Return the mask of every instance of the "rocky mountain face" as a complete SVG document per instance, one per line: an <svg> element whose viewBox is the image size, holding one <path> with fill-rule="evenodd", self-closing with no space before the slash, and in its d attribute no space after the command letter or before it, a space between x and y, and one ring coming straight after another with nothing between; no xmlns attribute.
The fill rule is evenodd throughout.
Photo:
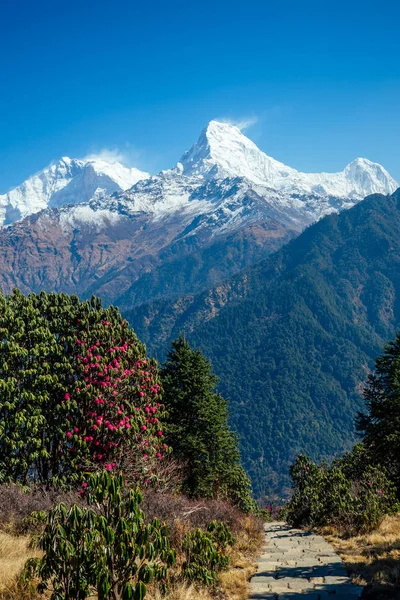
<svg viewBox="0 0 400 600"><path fill-rule="evenodd" d="M150 300L194 292L215 285L273 252L301 233L304 228L327 214L349 208L371 192L390 193L398 186L384 168L365 159L358 159L336 174L303 174L269 157L235 127L226 123L211 121L194 146L185 154L174 169L165 171L154 177L119 164L91 159L83 160L63 159L0 198L0 217L5 226L0 229L0 285L6 293L16 286L23 291L60 290L77 293L84 297L96 292L107 302L115 302L126 308Z"/></svg>
<svg viewBox="0 0 400 600"><path fill-rule="evenodd" d="M144 304L124 313L151 353L163 360L171 339L183 334L209 357L221 379L220 390L230 401L232 423L240 436L245 467L251 476L257 497L273 491L282 493L282 483L288 482L288 467L298 453L304 452L319 460L336 456L354 443L354 416L363 406L362 387L378 353L400 327L400 189L391 196L372 195L349 210L328 216L313 225L270 257L207 291Z"/></svg>

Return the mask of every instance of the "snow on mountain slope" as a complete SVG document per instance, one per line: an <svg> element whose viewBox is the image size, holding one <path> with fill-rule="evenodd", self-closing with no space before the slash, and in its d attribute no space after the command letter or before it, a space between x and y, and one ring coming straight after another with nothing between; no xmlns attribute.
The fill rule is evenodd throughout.
<svg viewBox="0 0 400 600"><path fill-rule="evenodd" d="M111 194L131 187L140 180L149 177L149 174L134 168L128 168L117 162L110 163L103 160L89 159L78 160L65 157L26 180L23 184L0 196L0 225L7 225L48 207L56 207L68 204L87 202L93 198Z"/></svg>
<svg viewBox="0 0 400 600"><path fill-rule="evenodd" d="M197 143L187 152L183 156L180 162L183 168L183 173L187 175L200 175L210 178L216 177L220 178L231 177L244 177L256 183L271 185L275 182L297 172L263 153L252 141L242 134L238 128L227 123L222 123L215 121L211 121L201 134Z"/></svg>
<svg viewBox="0 0 400 600"><path fill-rule="evenodd" d="M48 167L7 194L0 196L0 225L7 225L44 209L87 203L102 199L101 208L82 209L86 226L91 217L99 224L95 210L106 210L115 203L112 194L118 192L118 211L148 214L154 221L180 215L185 225L189 218L209 214L208 223L214 222L216 231L221 230L216 221L216 214L221 218L225 228L240 227L242 213L248 215L249 198L257 197L255 218L268 218L269 211L279 212L282 221L288 219L298 227L306 225L331 212L337 212L349 208L366 196L375 193L390 194L397 188L398 184L381 165L362 158L355 159L340 173L302 173L266 155L236 127L227 123L211 121L201 134L197 143L184 155L176 167L153 177L136 169L128 169L120 163L91 158L80 160L64 158ZM75 211L68 223L79 223L79 212ZM237 206L240 199L247 206L246 210ZM236 212L231 214L232 201ZM262 201L266 206L259 212Z"/></svg>
<svg viewBox="0 0 400 600"><path fill-rule="evenodd" d="M362 158L356 159L340 173L302 173L268 156L263 152L236 127L227 123L211 121L201 134L198 141L181 159L178 165L182 165L183 173L187 175L200 175L207 178L244 177L255 183L264 185L291 194L317 194L321 196L328 195L343 198L361 199L370 194L377 193L389 194L397 189L398 184L381 165Z"/></svg>

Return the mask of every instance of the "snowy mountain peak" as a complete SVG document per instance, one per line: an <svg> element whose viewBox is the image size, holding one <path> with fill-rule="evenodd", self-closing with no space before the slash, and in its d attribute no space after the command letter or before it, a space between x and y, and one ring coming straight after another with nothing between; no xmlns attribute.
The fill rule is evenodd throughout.
<svg viewBox="0 0 400 600"><path fill-rule="evenodd" d="M181 159L184 175L202 175L209 179L213 177L223 178L230 177L244 177L256 183L267 185L278 178L287 176L295 170L268 156L264 153L234 125L216 121L211 121L202 132L197 142Z"/></svg>
<svg viewBox="0 0 400 600"><path fill-rule="evenodd" d="M375 193L393 193L399 185L381 165L364 158L357 158L339 173L303 173L276 160L262 151L233 124L212 120L201 133L197 143L181 157L175 168L161 172L157 177L150 178L149 174L134 168L129 168L116 161L105 160L102 156L91 156L81 159L63 157L6 194L0 196L0 225L7 225L47 208L84 203L104 198L106 203L112 203L111 194L131 190L126 196L131 210L156 215L170 215L183 209L187 204L191 211L201 210L199 197L192 194L195 188L204 186L210 196L207 203L202 195L203 209L213 203L213 182L218 187L224 179L227 183L241 179L257 193L260 188L265 199L272 195L285 211L294 198L306 204L310 201L316 205L314 211L316 218L337 205L348 208L366 196Z"/></svg>
<svg viewBox="0 0 400 600"><path fill-rule="evenodd" d="M343 198L360 199L372 193L391 193L398 187L397 183L382 166L363 158L357 158L340 173L302 173L274 159L263 152L233 124L211 121L201 134L197 142L189 151L185 153L178 164L185 175L200 175L208 179L214 178L243 177L256 184L266 186L290 194L310 194Z"/></svg>
<svg viewBox="0 0 400 600"><path fill-rule="evenodd" d="M389 194L394 192L397 188L398 184L389 174L384 167L365 158L357 158L348 165L343 172L348 180L361 195L366 195L376 193L382 193Z"/></svg>
<svg viewBox="0 0 400 600"><path fill-rule="evenodd" d="M128 189L140 180L148 178L149 174L134 168L129 168L117 162L109 162L95 158L83 159L73 159L64 156L27 180L19 186L7 193L0 196L0 226L9 224L48 207L56 207L68 204L75 204L89 201L92 199Z"/></svg>

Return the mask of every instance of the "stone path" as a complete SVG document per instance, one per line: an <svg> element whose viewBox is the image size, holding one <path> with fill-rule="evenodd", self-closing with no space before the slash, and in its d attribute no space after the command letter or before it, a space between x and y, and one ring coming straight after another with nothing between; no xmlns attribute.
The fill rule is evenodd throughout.
<svg viewBox="0 0 400 600"><path fill-rule="evenodd" d="M352 584L340 557L335 553L331 545L322 537L312 533L294 529L283 523L274 522L265 524L265 542L264 551L258 561L258 571L251 580L250 584L251 588L250 600L288 600L305 600L355 600L360 597L363 588Z"/></svg>

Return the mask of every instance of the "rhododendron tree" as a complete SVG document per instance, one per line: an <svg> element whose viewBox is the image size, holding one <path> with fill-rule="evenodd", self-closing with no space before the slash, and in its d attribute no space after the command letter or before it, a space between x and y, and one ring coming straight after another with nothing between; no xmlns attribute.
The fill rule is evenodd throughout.
<svg viewBox="0 0 400 600"><path fill-rule="evenodd" d="M128 456L133 457L138 467L136 478L140 478L150 460L162 460L166 450L162 421L164 413L160 395L161 390L156 363L148 359L143 345L115 307L104 308L96 297L84 302L77 297L64 294L45 294L24 296L21 292L15 291L8 297L0 296L0 453L3 472L12 479L24 482L36 480L41 482L83 480L83 471L99 468L113 471L121 467Z"/></svg>

